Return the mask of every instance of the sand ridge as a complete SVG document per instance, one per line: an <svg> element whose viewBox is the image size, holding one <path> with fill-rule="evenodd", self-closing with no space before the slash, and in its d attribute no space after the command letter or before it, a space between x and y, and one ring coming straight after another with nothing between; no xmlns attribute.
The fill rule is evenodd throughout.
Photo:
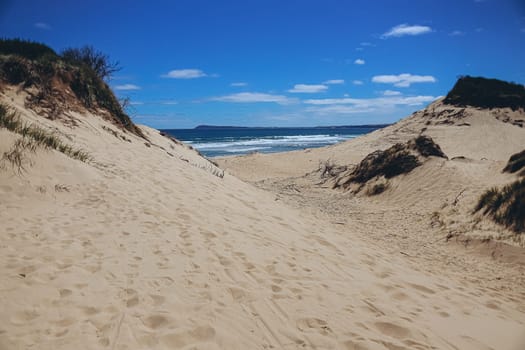
<svg viewBox="0 0 525 350"><path fill-rule="evenodd" d="M94 158L87 165L54 151L38 151L30 157L33 164L21 177L9 171L0 171L0 235L0 349L104 349L519 349L525 342L525 307L521 293L480 285L477 281L429 270L400 254L381 249L359 236L359 225L342 225L319 213L315 214L226 173L223 177L219 169L187 147L164 138L155 130L141 126L149 141L127 134L131 142L118 138L104 128L118 129L97 116L73 114L79 125L72 129L54 121L43 120L14 102L25 119L54 129ZM17 137L2 130L0 152Z"/></svg>

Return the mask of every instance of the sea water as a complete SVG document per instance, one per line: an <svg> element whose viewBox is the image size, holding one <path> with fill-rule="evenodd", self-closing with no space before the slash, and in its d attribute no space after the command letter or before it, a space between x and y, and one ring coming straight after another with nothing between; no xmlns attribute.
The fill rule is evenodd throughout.
<svg viewBox="0 0 525 350"><path fill-rule="evenodd" d="M366 126L322 127L300 128L253 128L219 127L198 127L194 129L167 129L162 131L192 146L208 157L212 157L247 154L253 152L268 153L292 151L301 149L322 147L342 142L373 131L386 125L368 125Z"/></svg>

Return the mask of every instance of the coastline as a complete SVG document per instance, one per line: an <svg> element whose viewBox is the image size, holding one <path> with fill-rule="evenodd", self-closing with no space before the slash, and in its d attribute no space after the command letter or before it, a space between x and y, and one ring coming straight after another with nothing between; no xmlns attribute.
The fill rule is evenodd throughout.
<svg viewBox="0 0 525 350"><path fill-rule="evenodd" d="M161 131L184 142L199 150L205 157L212 157L234 155L240 155L257 152L262 153L277 153L310 148L317 148L335 144L375 130L381 126L375 126L316 127L304 128L279 127L269 128L234 127L204 127L192 129L167 129Z"/></svg>

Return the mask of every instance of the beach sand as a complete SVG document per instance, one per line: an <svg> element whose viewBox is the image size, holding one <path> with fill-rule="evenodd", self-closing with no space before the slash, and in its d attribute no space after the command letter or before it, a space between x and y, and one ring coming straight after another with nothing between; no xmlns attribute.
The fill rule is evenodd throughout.
<svg viewBox="0 0 525 350"><path fill-rule="evenodd" d="M227 169L225 173L192 150L160 135L158 131L141 126L149 141L124 132L95 115L68 113L79 125L72 127L40 117L23 107L23 97L8 89L0 98L18 109L24 119L55 131L67 142L87 151L93 159L85 164L57 152L40 150L30 156L25 172L18 174L8 167L0 172L0 349L450 349L522 349L525 344L525 301L523 253L518 249L512 262L507 253L500 259L440 240L454 224L446 222L442 228L432 227L429 210L451 201L468 181L474 182L465 192L455 213L448 213L452 204L438 211L445 221L469 222L464 211L482 186L507 182L512 176L498 173L499 166L518 145L499 142L490 124L482 141L498 143L481 161L476 146L461 152L468 160L448 161L433 160L397 182L379 199L353 196L314 184L315 174L302 176L317 169L318 162L329 158L339 163L355 163L370 151L409 135L401 122L398 132L383 130L335 147L269 156L256 155L218 161ZM436 125L436 140L450 157L455 155L455 142L467 134L460 128L456 137ZM12 132L0 130L0 153L4 153L17 138ZM482 220L481 234L493 226Z"/></svg>

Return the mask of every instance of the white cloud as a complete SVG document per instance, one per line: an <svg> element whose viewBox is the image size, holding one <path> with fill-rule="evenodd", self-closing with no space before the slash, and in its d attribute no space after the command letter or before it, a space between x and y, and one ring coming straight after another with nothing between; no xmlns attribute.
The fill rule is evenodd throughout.
<svg viewBox="0 0 525 350"><path fill-rule="evenodd" d="M354 105L363 108L368 108L389 106L404 105L414 106L433 101L438 98L433 96L409 96L407 97L393 96L384 97L365 99L348 98L328 99L311 99L303 101L305 104L326 106L327 105Z"/></svg>
<svg viewBox="0 0 525 350"><path fill-rule="evenodd" d="M427 96L411 96L407 97L397 96L389 96L385 97L365 99L347 98L349 97L334 99L309 99L302 102L310 106L306 108L306 111L321 115L342 114L369 113L376 111L391 111L393 108L401 106L419 106L433 101L441 97Z"/></svg>
<svg viewBox="0 0 525 350"><path fill-rule="evenodd" d="M427 26L415 25L401 24L392 28L387 32L382 35L384 39L393 37L412 36L424 34L432 32L432 28Z"/></svg>
<svg viewBox="0 0 525 350"><path fill-rule="evenodd" d="M166 74L161 76L165 78L182 79L192 79L204 77L205 77L209 76L201 70L199 69L181 69L177 70L172 70Z"/></svg>
<svg viewBox="0 0 525 350"><path fill-rule="evenodd" d="M373 47L377 46L369 42L361 42L359 45L361 46L354 49L357 51L363 51L365 47Z"/></svg>
<svg viewBox="0 0 525 350"><path fill-rule="evenodd" d="M317 93L326 91L329 88L325 85L319 84L296 84L293 89L288 90L288 92L295 93Z"/></svg>
<svg viewBox="0 0 525 350"><path fill-rule="evenodd" d="M380 75L372 77L372 82L377 83L392 84L397 87L408 87L414 83L433 83L437 81L433 76L425 75L427 76L414 75L405 73L398 75Z"/></svg>
<svg viewBox="0 0 525 350"><path fill-rule="evenodd" d="M212 101L228 102L235 103L258 103L260 102L269 103L288 104L296 102L296 100L283 95L277 95L265 93L251 92L242 92L228 95L211 98Z"/></svg>
<svg viewBox="0 0 525 350"><path fill-rule="evenodd" d="M139 90L141 89L139 86L132 84L125 84L121 85L118 85L114 86L114 90L125 91Z"/></svg>
<svg viewBox="0 0 525 350"><path fill-rule="evenodd" d="M35 24L34 22L34 27L39 28L37 29L47 30L51 30L51 26L47 23L41 22L36 22Z"/></svg>
<svg viewBox="0 0 525 350"><path fill-rule="evenodd" d="M379 110L388 110L397 106L420 106L435 100L440 97L428 96L413 96L409 97L392 96L388 97L385 97L366 99L344 98L336 99L317 99L305 100L304 103L311 106L306 109L307 111L323 115L330 114L344 114L367 113Z"/></svg>
<svg viewBox="0 0 525 350"><path fill-rule="evenodd" d="M230 86L235 87L244 87L248 85L247 83L243 82L234 82L230 84Z"/></svg>
<svg viewBox="0 0 525 350"><path fill-rule="evenodd" d="M366 113L371 112L375 110L375 108L355 106L353 105L330 105L328 106L316 107L312 107L306 108L306 111L315 113L323 115L340 114L345 114Z"/></svg>
<svg viewBox="0 0 525 350"><path fill-rule="evenodd" d="M455 30L451 32L450 31L449 36L464 36L466 33L462 31L458 30Z"/></svg>
<svg viewBox="0 0 525 350"><path fill-rule="evenodd" d="M323 84L330 85L337 85L344 84L345 81L342 79L331 79L333 80L328 80L323 82Z"/></svg>
<svg viewBox="0 0 525 350"><path fill-rule="evenodd" d="M353 82L351 82L355 85L363 85L364 83L363 81L359 80L353 80Z"/></svg>
<svg viewBox="0 0 525 350"><path fill-rule="evenodd" d="M354 64L360 65L364 65L366 63L365 60L361 59L356 59L354 62Z"/></svg>
<svg viewBox="0 0 525 350"><path fill-rule="evenodd" d="M177 105L178 103L177 101L169 100L165 101L163 101L159 104L166 105Z"/></svg>
<svg viewBox="0 0 525 350"><path fill-rule="evenodd" d="M397 96L402 95L402 93L398 91L390 90L385 90L383 93L384 96Z"/></svg>

